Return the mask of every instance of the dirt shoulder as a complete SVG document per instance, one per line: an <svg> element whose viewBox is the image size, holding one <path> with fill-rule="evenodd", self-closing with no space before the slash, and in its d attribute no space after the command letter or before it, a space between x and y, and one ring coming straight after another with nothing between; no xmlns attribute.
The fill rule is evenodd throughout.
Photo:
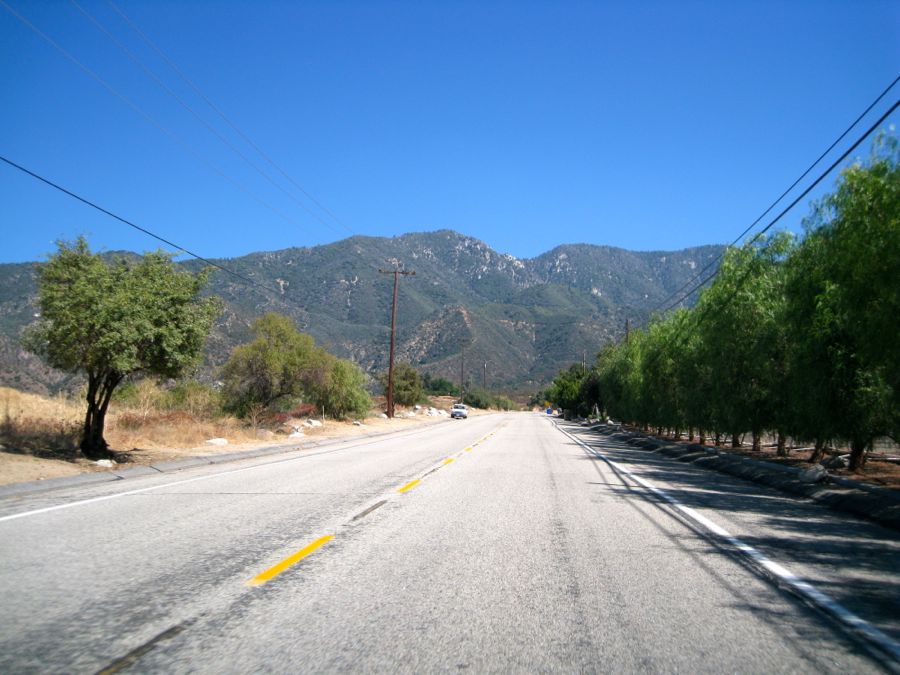
<svg viewBox="0 0 900 675"><path fill-rule="evenodd" d="M889 461L888 457L893 457L888 453L874 452L869 454L865 465L860 471L851 471L846 468L828 468L828 473L833 476L844 478L900 491L900 465L894 461ZM793 448L786 457L778 457L775 444L764 444L758 452L745 445L734 448L727 444L715 449L714 443L707 441L706 447L728 453L777 464L805 469L812 467L808 460L813 448ZM637 429L628 429L668 443L675 443L686 446L693 443L684 439L675 440L668 436L644 432Z"/></svg>
<svg viewBox="0 0 900 675"><path fill-rule="evenodd" d="M27 453L0 450L0 485L52 479L85 473L118 470L136 466L144 466L188 458L231 454L281 446L287 449L313 447L325 440L368 436L399 431L444 422L450 423L447 417L416 414L415 416L386 419L378 417L368 418L362 423L327 421L321 426L312 427L297 421L303 436L289 438L287 433L277 433L263 429L255 430L258 440L233 442L227 439L227 444L215 445L206 443L184 447L156 446L117 451L115 464L109 467L81 457L55 455L52 451Z"/></svg>

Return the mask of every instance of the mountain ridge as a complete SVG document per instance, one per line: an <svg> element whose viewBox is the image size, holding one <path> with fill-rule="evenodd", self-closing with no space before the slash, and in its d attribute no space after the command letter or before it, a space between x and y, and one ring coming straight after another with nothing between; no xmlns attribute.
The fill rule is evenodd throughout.
<svg viewBox="0 0 900 675"><path fill-rule="evenodd" d="M200 376L212 381L233 347L249 338L252 319L269 310L289 315L324 347L374 373L386 368L393 280L378 271L398 265L417 274L403 277L399 283L397 357L423 371L458 380L464 350L468 377L480 384L487 363L488 385L522 391L546 383L559 369L597 352L604 343L623 333L626 317L639 322L657 304L689 279L696 270L719 255L723 247L711 245L672 251L635 252L595 244L561 244L533 258L523 259L498 252L479 239L447 229L387 237L355 236L325 245L258 252L212 261L273 290L266 293L218 270L212 274L207 292L222 296L226 308L211 334ZM0 263L0 384L39 391L51 391L72 386L72 377L49 370L21 348L17 339L36 313L35 272L42 263ZM178 264L194 271L205 265L192 259ZM123 251L104 255L135 255Z"/></svg>

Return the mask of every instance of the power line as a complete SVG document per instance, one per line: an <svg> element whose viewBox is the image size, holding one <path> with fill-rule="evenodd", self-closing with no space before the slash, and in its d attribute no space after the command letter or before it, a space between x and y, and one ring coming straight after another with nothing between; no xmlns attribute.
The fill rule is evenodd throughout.
<svg viewBox="0 0 900 675"><path fill-rule="evenodd" d="M53 39L43 32L28 19L8 5L4 0L0 0L0 4L30 29L56 49L65 57L125 104L174 141L186 152L197 161L236 187L261 205L265 207L289 223L299 227L298 223L292 218L258 196L252 191L236 180L225 173L206 159L184 140L159 122L136 103L116 89L94 71L85 65Z"/></svg>
<svg viewBox="0 0 900 675"><path fill-rule="evenodd" d="M741 232L725 249L733 246L755 227L766 215L810 173L814 167L844 139L848 134L888 93L900 80L899 75L881 93L840 135L786 190L769 205L762 214ZM694 282L724 257L724 250L709 262L696 274L678 289L659 302L655 309L650 310L651 314L657 311ZM667 311L684 300L697 290L696 288L674 303L666 307L663 311ZM707 280L698 285L698 289L710 279L715 276L714 272Z"/></svg>
<svg viewBox="0 0 900 675"><path fill-rule="evenodd" d="M113 35L106 27L75 0L70 0L71 4L77 9L138 66L152 81L186 110L212 134L249 166L314 218L330 229L334 230L334 226L313 211L278 183L267 173L261 169L233 144L208 122L164 82L155 72L142 62L139 57Z"/></svg>
<svg viewBox="0 0 900 675"><path fill-rule="evenodd" d="M338 224L352 235L357 234L346 225L331 211L306 190L283 169L258 145L234 123L230 120L220 108L213 103L193 81L139 28L133 20L129 17L111 0L107 0L109 6L125 20L128 25L138 34L147 45L152 48L207 105L231 128L261 156L268 164L274 168L297 189L327 214Z"/></svg>
<svg viewBox="0 0 900 675"><path fill-rule="evenodd" d="M750 239L747 244L751 245L769 230L798 203L805 197L838 166L900 106L900 100L899 99L836 160L811 184L795 199L786 207L764 228ZM664 311L668 311L701 288L718 274L718 270L699 283L690 291L681 298L667 307ZM736 291L743 281L743 277L741 281L736 287Z"/></svg>
<svg viewBox="0 0 900 675"><path fill-rule="evenodd" d="M283 292L273 287L267 286L230 269L219 263L199 255L180 245L126 219L34 172L1 155L0 160L12 167L84 204L132 228L200 261L248 284L279 296ZM286 304L292 304L281 298L279 299ZM305 311L304 307L296 306Z"/></svg>

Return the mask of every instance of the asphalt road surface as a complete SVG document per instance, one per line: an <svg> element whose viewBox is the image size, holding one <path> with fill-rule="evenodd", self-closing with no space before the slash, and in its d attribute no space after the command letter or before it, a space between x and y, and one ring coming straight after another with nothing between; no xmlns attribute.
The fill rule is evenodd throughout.
<svg viewBox="0 0 900 675"><path fill-rule="evenodd" d="M606 437L572 426L568 437L546 415L514 413L478 416L378 438L341 442L322 448L94 485L0 499L0 673L55 672L459 672L890 672L898 663L795 593L759 564L707 532L666 498L676 501L805 580L890 640L900 641L900 543L895 533L802 500L618 444Z"/></svg>

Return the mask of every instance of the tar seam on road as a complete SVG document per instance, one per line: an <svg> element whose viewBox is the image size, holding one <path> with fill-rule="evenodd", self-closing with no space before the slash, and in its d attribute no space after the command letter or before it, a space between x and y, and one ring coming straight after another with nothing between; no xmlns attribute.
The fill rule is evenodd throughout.
<svg viewBox="0 0 900 675"><path fill-rule="evenodd" d="M306 557L319 548L333 539L334 535L325 535L263 572L247 582L247 585L254 586L258 586L264 584L277 576Z"/></svg>
<svg viewBox="0 0 900 675"><path fill-rule="evenodd" d="M753 547L746 544L726 530L692 508L684 505L665 491L633 473L627 468L614 462L554 423L556 427L594 457L601 459L614 469L628 476L640 485L662 499L694 522L702 526L707 532L724 541L734 550L748 557L774 577L785 584L801 597L834 617L843 625L862 637L894 661L890 664L896 672L900 672L900 645L889 636L853 613L836 601L787 569L769 558Z"/></svg>
<svg viewBox="0 0 900 675"><path fill-rule="evenodd" d="M363 518L387 503L387 500L381 500L373 505L352 517L351 522Z"/></svg>
<svg viewBox="0 0 900 675"><path fill-rule="evenodd" d="M143 644L127 653L127 654L96 673L96 675L112 675L121 671L131 666L152 649L160 642L173 638L185 630L194 621L192 620L169 628Z"/></svg>

